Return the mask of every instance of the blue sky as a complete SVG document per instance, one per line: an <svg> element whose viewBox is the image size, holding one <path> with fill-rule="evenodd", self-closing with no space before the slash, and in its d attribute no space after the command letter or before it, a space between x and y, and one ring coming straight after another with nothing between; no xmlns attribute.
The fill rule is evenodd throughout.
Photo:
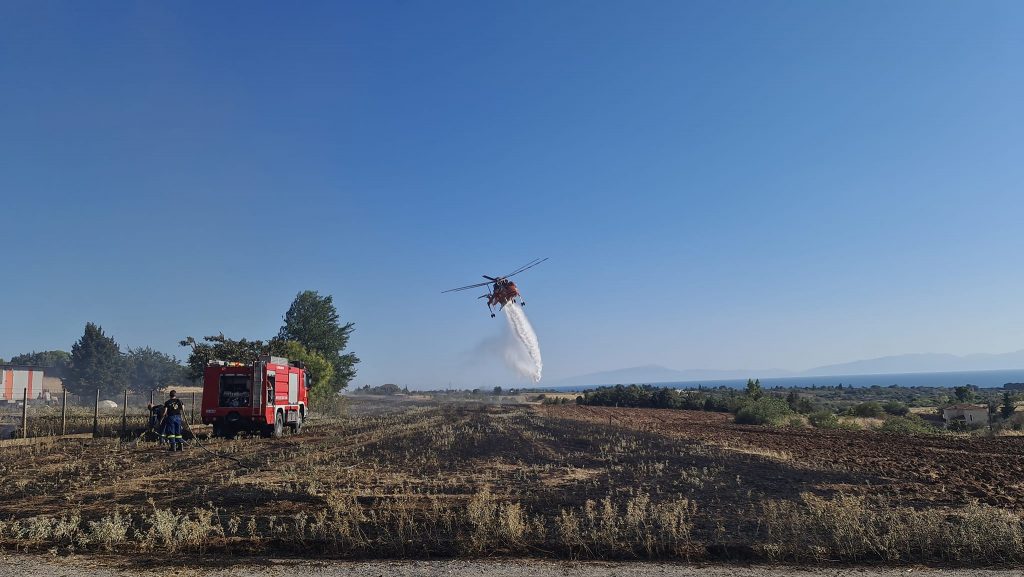
<svg viewBox="0 0 1024 577"><path fill-rule="evenodd" d="M914 352L1002 352L1024 348L1024 308L1021 304L1024 197L1024 4L1019 2L763 1L689 2L226 2L5 2L0 5L0 227L5 281L0 289L0 356L69 346L93 320L125 346L150 345L184 358L178 339L222 331L231 337L269 338L296 292L310 288L334 296L343 318L357 323L350 347L363 359L357 383L480 384L522 382L497 359L475 354L480 342L502 330L472 294L440 294L441 290L510 270L538 256L552 259L519 277L545 357L546 380L635 365L660 364L678 368L803 368L867 357Z"/></svg>

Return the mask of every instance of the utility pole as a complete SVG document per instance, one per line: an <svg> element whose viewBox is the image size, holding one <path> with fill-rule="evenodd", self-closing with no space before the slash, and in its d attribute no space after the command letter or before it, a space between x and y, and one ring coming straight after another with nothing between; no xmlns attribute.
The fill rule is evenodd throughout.
<svg viewBox="0 0 1024 577"><path fill-rule="evenodd" d="M98 387L95 394L94 415L93 430L93 434L94 438L99 436L98 425L99 402L100 394L100 390Z"/></svg>
<svg viewBox="0 0 1024 577"><path fill-rule="evenodd" d="M121 439L123 442L127 437L127 415L128 395L128 391L126 388L124 391L124 399L122 415Z"/></svg>
<svg viewBox="0 0 1024 577"><path fill-rule="evenodd" d="M27 394L28 388L26 387L23 391L22 423L22 438L27 438L28 436L27 422L28 400Z"/></svg>
<svg viewBox="0 0 1024 577"><path fill-rule="evenodd" d="M61 420L62 424L61 431L61 436L66 435L66 425L67 403L67 391L66 387L61 387L63 388L62 399L62 407Z"/></svg>

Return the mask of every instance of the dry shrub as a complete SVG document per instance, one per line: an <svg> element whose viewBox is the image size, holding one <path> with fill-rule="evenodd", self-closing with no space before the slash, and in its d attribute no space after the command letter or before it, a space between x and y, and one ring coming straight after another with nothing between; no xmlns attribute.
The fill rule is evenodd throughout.
<svg viewBox="0 0 1024 577"><path fill-rule="evenodd" d="M195 509L190 513L154 508L150 514L133 516L118 510L107 516L83 523L77 511L57 517L42 516L0 522L0 541L28 549L57 545L105 551L202 551L218 538L228 536L262 550L316 550L319 554L350 557L422 557L442 555L543 554L588 559L655 558L685 559L701 555L704 546L693 538L697 510L692 501L681 499L656 502L639 490L619 499L610 496L561 509L554 518L531 512L521 502L502 500L484 490L461 504L431 497L426 503L390 498L363 506L350 495L332 495L326 507L311 514L303 512L286 517L229 517L226 531L216 508ZM805 492L798 501L769 501L761 504L756 527L730 544L749 546L765 560L812 562L950 562L968 564L1010 563L1024 561L1024 521L1009 511L976 504L952 512L895 507L881 500L846 495L828 499Z"/></svg>
<svg viewBox="0 0 1024 577"><path fill-rule="evenodd" d="M119 510L115 510L113 514L102 518L98 521L90 521L88 524L87 543L96 546L105 551L110 552L115 551L126 542L129 529L131 528L131 517L127 515L122 516Z"/></svg>
<svg viewBox="0 0 1024 577"><path fill-rule="evenodd" d="M468 553L477 554L496 551L507 553L523 551L530 543L536 541L538 535L543 535L542 524L532 520L519 502L500 502L485 488L471 498L465 509L465 518L470 530L470 534L464 543L464 550Z"/></svg>
<svg viewBox="0 0 1024 577"><path fill-rule="evenodd" d="M838 560L853 562L875 561L896 562L947 562L989 564L1024 560L1024 524L1020 518L1007 511L986 505L971 505L957 511L919 510L908 507L894 507L880 500L849 496L841 496L831 499L804 493L799 501L772 501L764 504L761 525L763 540L754 546L771 560L819 561Z"/></svg>
<svg viewBox="0 0 1024 577"><path fill-rule="evenodd" d="M580 510L563 509L555 521L559 542L555 544L566 553L574 557L603 558L636 557L668 557L683 558L688 557L692 546L691 538L692 520L695 508L688 499L680 499L653 505L648 495L639 492L631 495L621 507L610 496L598 501L588 500Z"/></svg>

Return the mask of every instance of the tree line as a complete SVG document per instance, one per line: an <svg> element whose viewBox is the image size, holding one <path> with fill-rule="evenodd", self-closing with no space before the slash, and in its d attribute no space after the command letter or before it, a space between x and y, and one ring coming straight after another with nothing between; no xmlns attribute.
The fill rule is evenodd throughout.
<svg viewBox="0 0 1024 577"><path fill-rule="evenodd" d="M734 413L736 423L780 425L805 418L814 427L835 428L840 426L839 416L885 419L882 430L919 433L935 430L919 416L911 413L909 404L894 397L841 403L818 395L843 388L823 387L764 390L759 380L748 379L745 389L737 390L721 387L714 389L680 390L637 384L608 386L586 391L576 399L577 404L586 405L680 409L725 412ZM952 396L940 395L946 402L938 406L952 402L976 403L980 401L987 405L990 418L995 425L1005 424L1015 414L1018 397L1010 390L1000 391L987 389L983 397L981 389L971 384L948 389L918 388L908 389L914 394L931 398L935 390L952 392ZM856 390L857 394L902 395L905 389L898 387L870 387Z"/></svg>
<svg viewBox="0 0 1024 577"><path fill-rule="evenodd" d="M586 405L632 407L697 410L721 412L734 412L742 400L737 392L732 390L724 391L682 391L671 388L632 384L628 385L619 384L612 386L605 386L586 391L576 399L577 404Z"/></svg>
<svg viewBox="0 0 1024 577"><path fill-rule="evenodd" d="M113 338L105 334L101 326L89 321L85 327L82 337L71 346L71 353L60 349L20 354L10 358L10 364L36 366L43 368L46 374L60 378L69 392L81 395L92 393L99 387L102 397L113 397L125 389L140 390L158 389L173 384L183 383L186 379L185 368L176 357L158 351L150 347L126 348L124 352Z"/></svg>
<svg viewBox="0 0 1024 577"><path fill-rule="evenodd" d="M106 334L101 326L90 321L86 324L82 337L72 345L71 351L55 350L19 354L9 359L11 364L40 366L48 373L62 379L68 391L79 395L92 394L97 388L104 397L114 397L124 390L147 391L201 380L205 366L212 360L249 363L266 354L275 355L304 363L313 383L312 397L322 399L333 397L354 378L359 360L355 353L345 352L354 323L342 323L331 296L321 296L315 291L306 290L298 294L285 314L283 323L276 336L268 340L228 339L223 333L198 340L190 336L180 341L181 346L191 347L187 362L149 347L127 348L123 351L114 338Z"/></svg>

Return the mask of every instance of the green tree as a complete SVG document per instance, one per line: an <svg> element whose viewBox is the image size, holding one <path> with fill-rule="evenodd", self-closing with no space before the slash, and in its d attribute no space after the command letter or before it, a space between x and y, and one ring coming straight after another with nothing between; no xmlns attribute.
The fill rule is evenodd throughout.
<svg viewBox="0 0 1024 577"><path fill-rule="evenodd" d="M205 336L202 343L190 336L178 343L184 347L192 347L187 363L189 368L188 377L193 380L201 379L206 366L213 360L248 363L255 361L260 356L269 353L269 345L260 340L249 340L245 339L237 340L229 339L222 333L214 336Z"/></svg>
<svg viewBox="0 0 1024 577"><path fill-rule="evenodd" d="M869 418L880 418L885 414L885 410L881 404L875 401L868 401L854 406L849 410L853 416Z"/></svg>
<svg viewBox="0 0 1024 577"><path fill-rule="evenodd" d="M316 291L306 290L296 296L284 317L284 324L279 331L277 338L283 341L296 341L303 345L307 350L317 352L329 360L334 368L334 372L331 382L336 392L346 387L356 374L355 366L360 361L354 353L345 353L350 334L354 329L354 323L342 324L338 313L334 305L332 296L320 296Z"/></svg>
<svg viewBox="0 0 1024 577"><path fill-rule="evenodd" d="M132 349L128 348L127 359L131 384L138 390L145 390L162 389L174 384L180 384L188 380L188 371L176 357L155 350L149 347Z"/></svg>
<svg viewBox="0 0 1024 577"><path fill-rule="evenodd" d="M826 410L822 410L811 413L808 418L811 425L817 428L830 429L834 429L839 427L839 421L837 416L833 412Z"/></svg>
<svg viewBox="0 0 1024 577"><path fill-rule="evenodd" d="M1008 391L1004 391L1000 412L1003 419L1009 419L1014 414L1016 407L1016 398Z"/></svg>
<svg viewBox="0 0 1024 577"><path fill-rule="evenodd" d="M83 336L73 345L67 385L68 391L85 396L99 387L102 396L114 397L128 385L128 365L115 340L105 335L101 327L91 322L86 324Z"/></svg>
<svg viewBox="0 0 1024 577"><path fill-rule="evenodd" d="M46 369L45 374L62 378L66 377L71 357L70 353L62 350L51 350L15 355L9 362L12 364L38 366Z"/></svg>
<svg viewBox="0 0 1024 577"><path fill-rule="evenodd" d="M801 397L797 403L795 410L799 413L804 414L809 414L815 411L815 407L812 401L805 397Z"/></svg>
<svg viewBox="0 0 1024 577"><path fill-rule="evenodd" d="M885 412L897 416L906 416L909 412L909 408L906 404L896 400L890 400L881 405Z"/></svg>
<svg viewBox="0 0 1024 577"><path fill-rule="evenodd" d="M793 414L787 403L782 399L770 396L763 396L748 403L737 411L734 422L741 424L769 425L780 426L784 420Z"/></svg>
<svg viewBox="0 0 1024 577"><path fill-rule="evenodd" d="M954 388L954 393L959 402L966 403L970 403L975 400L976 396L974 388L969 385L965 385L963 386L958 386Z"/></svg>
<svg viewBox="0 0 1024 577"><path fill-rule="evenodd" d="M282 341L275 338L271 343L270 347L273 354L285 357L292 361L298 361L302 362L307 372L307 380L311 381L309 393L314 402L319 404L335 396L337 392L333 387L332 383L334 367L329 360L318 352L308 350L300 343L296 341Z"/></svg>
<svg viewBox="0 0 1024 577"><path fill-rule="evenodd" d="M748 379L746 386L746 396L750 397L751 399L756 400L760 399L763 395L763 390L761 385L759 379L756 380Z"/></svg>

